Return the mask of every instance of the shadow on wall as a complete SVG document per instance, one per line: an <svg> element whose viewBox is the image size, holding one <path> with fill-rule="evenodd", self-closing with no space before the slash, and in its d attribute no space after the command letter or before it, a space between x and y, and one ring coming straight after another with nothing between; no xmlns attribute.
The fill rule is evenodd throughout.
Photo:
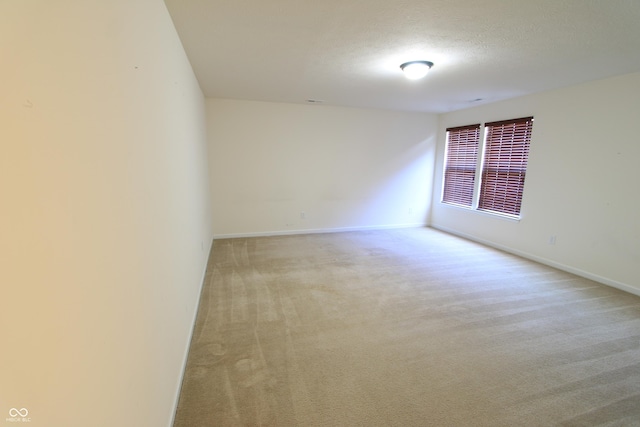
<svg viewBox="0 0 640 427"><path fill-rule="evenodd" d="M361 215L357 222L362 222L374 225L428 225L433 190L433 174L435 158L435 136L431 136L412 147L383 166L389 170L382 174L386 179L372 185L375 190L368 202L362 208ZM391 218L392 223L388 223ZM384 215L380 215L381 211Z"/></svg>

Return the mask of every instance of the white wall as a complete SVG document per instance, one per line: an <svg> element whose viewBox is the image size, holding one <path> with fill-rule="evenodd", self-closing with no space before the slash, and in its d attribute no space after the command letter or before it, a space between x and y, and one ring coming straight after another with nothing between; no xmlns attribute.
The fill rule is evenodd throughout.
<svg viewBox="0 0 640 427"><path fill-rule="evenodd" d="M11 408L28 408L31 426L168 426L171 421L212 234L211 226L203 97L162 0L9 0L0 2L0 286L2 305L0 312L0 420L5 421Z"/></svg>
<svg viewBox="0 0 640 427"><path fill-rule="evenodd" d="M637 127L640 114L640 73L637 73L450 113L440 116L432 225L492 244L635 293L640 293L640 219L638 160L640 156L640 134ZM518 222L440 204L443 151L445 144L445 128L453 126L520 117L535 115L522 209L522 219ZM555 245L550 244L550 236L557 236Z"/></svg>
<svg viewBox="0 0 640 427"><path fill-rule="evenodd" d="M212 195L214 207L214 231L217 236L268 234L426 224L430 207L437 119L435 115L346 108L323 105L301 105L214 99L207 99L207 113Z"/></svg>

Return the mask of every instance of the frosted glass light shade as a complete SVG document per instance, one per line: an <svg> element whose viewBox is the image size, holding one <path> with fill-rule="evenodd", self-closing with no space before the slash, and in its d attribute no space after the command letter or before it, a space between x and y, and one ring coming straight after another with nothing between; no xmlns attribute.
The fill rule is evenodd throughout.
<svg viewBox="0 0 640 427"><path fill-rule="evenodd" d="M419 79L425 76L433 65L433 63L429 61L410 61L412 62L403 63L400 67L405 74L406 77L412 80Z"/></svg>

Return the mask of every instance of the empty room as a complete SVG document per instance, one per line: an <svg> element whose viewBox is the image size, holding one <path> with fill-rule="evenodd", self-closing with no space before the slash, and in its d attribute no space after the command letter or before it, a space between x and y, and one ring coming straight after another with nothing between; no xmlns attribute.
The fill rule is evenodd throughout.
<svg viewBox="0 0 640 427"><path fill-rule="evenodd" d="M640 156L640 2L635 0L447 1L139 0L3 0L0 4L0 296L0 423L39 427L142 426L640 426L640 233L637 160Z"/></svg>

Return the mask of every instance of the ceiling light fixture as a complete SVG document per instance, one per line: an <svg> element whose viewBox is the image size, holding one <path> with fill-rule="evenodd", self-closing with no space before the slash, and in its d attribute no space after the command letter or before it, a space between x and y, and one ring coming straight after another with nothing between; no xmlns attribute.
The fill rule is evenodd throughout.
<svg viewBox="0 0 640 427"><path fill-rule="evenodd" d="M433 65L433 62L427 61L410 61L400 65L401 70L404 72L406 77L412 80L420 79L425 76Z"/></svg>

